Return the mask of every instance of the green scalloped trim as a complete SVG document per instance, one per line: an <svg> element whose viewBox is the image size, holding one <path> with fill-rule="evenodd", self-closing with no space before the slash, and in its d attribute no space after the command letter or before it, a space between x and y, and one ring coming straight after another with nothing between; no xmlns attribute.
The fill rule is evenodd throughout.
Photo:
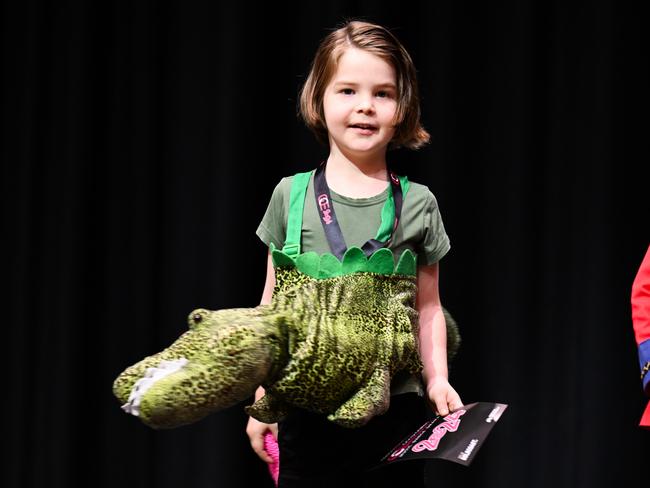
<svg viewBox="0 0 650 488"><path fill-rule="evenodd" d="M277 248L271 243L270 248L274 267L295 267L304 274L319 279L325 279L358 272L370 272L385 275L399 275L416 276L416 255L409 249L405 250L400 257L398 263L394 266L394 254L390 249L384 248L380 249L367 258L361 248L354 246L350 247L343 256L343 260L339 261L331 252L320 255L312 251L300 254L294 259Z"/></svg>

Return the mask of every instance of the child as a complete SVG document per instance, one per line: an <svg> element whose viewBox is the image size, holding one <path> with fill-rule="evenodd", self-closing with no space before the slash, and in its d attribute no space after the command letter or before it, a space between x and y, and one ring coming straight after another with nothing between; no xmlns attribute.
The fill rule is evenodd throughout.
<svg viewBox="0 0 650 488"><path fill-rule="evenodd" d="M302 213L301 252L333 253L338 256L349 246L367 247L387 245L397 259L406 248L416 253L418 262L416 307L419 313L419 336L424 385L415 376L397 373L392 382L390 409L359 428L345 428L328 421L325 417L297 408L278 424L267 425L250 417L247 428L253 449L266 462L273 462L264 449L264 434L270 431L278 438L280 453L279 487L356 486L423 486L422 465L412 460L369 472L363 471L424 421L421 396L426 395L441 416L462 405L460 397L447 381L446 327L438 291L439 261L450 248L434 197L427 187L411 182L401 204L393 204L396 225L387 241L363 243L377 234L386 200L392 199L396 180L387 168L386 153L389 146L416 149L428 142L429 136L419 123L420 113L415 69L409 55L397 39L383 27L353 20L330 34L321 42L301 94L300 112L307 125L320 140L329 144L329 157L309 179ZM281 249L285 243L293 177L286 177L276 186L266 213L257 231L258 236L267 244ZM329 191L335 216L326 215L326 219L338 221L342 233L336 234L320 222L319 210L328 210L326 201L315 202L314 184ZM274 269L269 252L267 276L261 303L270 303L275 282ZM261 386L254 395L256 400L265 395Z"/></svg>

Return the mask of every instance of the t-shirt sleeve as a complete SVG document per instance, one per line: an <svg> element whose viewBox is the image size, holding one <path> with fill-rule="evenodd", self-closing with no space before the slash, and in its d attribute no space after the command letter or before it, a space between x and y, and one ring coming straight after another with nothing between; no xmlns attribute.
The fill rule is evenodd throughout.
<svg viewBox="0 0 650 488"><path fill-rule="evenodd" d="M449 237L446 234L438 206L435 196L429 191L428 192L423 214L423 227L424 235L421 249L418 255L418 265L430 265L437 262L449 251L450 247Z"/></svg>
<svg viewBox="0 0 650 488"><path fill-rule="evenodd" d="M288 178L284 178L276 185L267 208L262 220L257 228L256 233L261 240L269 247L271 242L280 250L284 244L286 232L286 221L285 200L288 196L285 190Z"/></svg>

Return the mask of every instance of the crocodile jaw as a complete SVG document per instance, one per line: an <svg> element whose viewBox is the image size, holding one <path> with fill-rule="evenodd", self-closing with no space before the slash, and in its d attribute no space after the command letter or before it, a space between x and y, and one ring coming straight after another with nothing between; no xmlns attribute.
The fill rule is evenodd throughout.
<svg viewBox="0 0 650 488"><path fill-rule="evenodd" d="M182 369L189 361L185 358L180 358L176 360L161 360L157 367L153 367L147 368L145 375L135 383L127 401L121 408L126 412L137 417L140 415L139 408L141 400L145 393L158 381Z"/></svg>

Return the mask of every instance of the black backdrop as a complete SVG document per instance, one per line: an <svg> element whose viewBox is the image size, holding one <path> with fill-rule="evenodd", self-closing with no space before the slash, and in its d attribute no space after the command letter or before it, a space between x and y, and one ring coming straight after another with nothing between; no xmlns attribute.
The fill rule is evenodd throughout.
<svg viewBox="0 0 650 488"><path fill-rule="evenodd" d="M326 154L295 117L296 94L320 37L346 17L358 16L388 25L408 47L419 70L424 124L432 134L432 144L417 153L395 152L389 156L399 171L430 187L437 196L453 248L441 264L441 297L461 325L464 343L450 376L465 401L501 401L511 406L470 468L434 461L427 467L431 486L582 487L629 486L642 479L650 437L636 427L643 403L629 309L630 284L650 240L648 182L640 174L647 161L648 68L644 19L628 1L472 2L448 0L431 2L230 3L156 2L4 2L2 28L2 170L4 270L9 292L4 325L5 382L3 444L11 449L0 483L12 487L270 487L265 469L248 447L242 403L185 428L154 432L122 413L111 393L111 381L124 367L170 344L185 328L186 315L195 307L222 308L257 305L263 288L266 250L254 233L278 178L311 168Z"/></svg>

